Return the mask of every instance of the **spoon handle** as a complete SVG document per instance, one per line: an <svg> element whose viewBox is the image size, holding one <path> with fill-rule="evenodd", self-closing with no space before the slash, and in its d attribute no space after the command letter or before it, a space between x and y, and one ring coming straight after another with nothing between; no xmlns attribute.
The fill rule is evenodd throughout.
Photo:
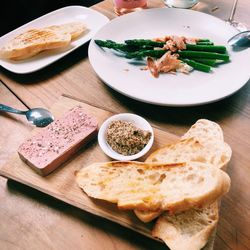
<svg viewBox="0 0 250 250"><path fill-rule="evenodd" d="M25 115L26 111L21 111L5 105L4 104L0 104L0 111L13 113L18 114Z"/></svg>

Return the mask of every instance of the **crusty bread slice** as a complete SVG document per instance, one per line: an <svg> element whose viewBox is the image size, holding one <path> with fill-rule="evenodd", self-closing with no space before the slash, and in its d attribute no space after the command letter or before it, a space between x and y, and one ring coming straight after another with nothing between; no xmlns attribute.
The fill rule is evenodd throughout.
<svg viewBox="0 0 250 250"><path fill-rule="evenodd" d="M199 250L205 246L209 239L212 233L215 229L218 221L218 202L213 203L213 204L202 209L191 209L187 211L174 215L170 215L165 212L157 221L153 229L152 234L155 237L163 240L171 250L181 250L185 249L192 250Z"/></svg>
<svg viewBox="0 0 250 250"><path fill-rule="evenodd" d="M70 34L71 36L71 40L78 38L78 37L89 30L87 28L83 23L79 22L72 22L70 23L69 23L58 25L49 26L48 29L55 31L61 32L66 34Z"/></svg>
<svg viewBox="0 0 250 250"><path fill-rule="evenodd" d="M195 160L209 162L218 167L224 170L232 155L231 149L224 141L222 130L219 125L209 120L201 119L196 122L182 138L182 139L179 143L165 147L152 154L146 161L176 161L176 157L180 160ZM153 236L163 240L171 250L181 250L183 249L198 250L205 246L212 234L218 222L218 204L216 201L215 203L207 207L199 209L193 209L174 215L170 215L164 212L158 219L152 232ZM135 210L136 215L144 222L148 222L157 217L162 213L161 211L155 212Z"/></svg>
<svg viewBox="0 0 250 250"><path fill-rule="evenodd" d="M15 58L26 58L26 55L32 56L44 50L58 48L66 46L70 43L71 39L71 35L62 32L58 32L48 29L31 29L19 35L4 45L0 50L0 58L6 58L10 59Z"/></svg>
<svg viewBox="0 0 250 250"><path fill-rule="evenodd" d="M226 173L215 167L208 164L196 162L192 162L173 164L158 164L135 162L109 162L105 163L96 163L84 168L77 173L76 178L78 185L91 197L117 203L119 208L123 209L156 210L167 210L173 213L187 210L191 208L205 206L214 202L229 190L230 184L230 178Z"/></svg>
<svg viewBox="0 0 250 250"><path fill-rule="evenodd" d="M192 125L190 129L183 135L181 139L196 138L200 141L200 143L207 145L209 144L213 144L216 142L223 142L224 140L223 132L220 126L215 122L211 121L207 119L200 119L196 121L196 123Z"/></svg>
<svg viewBox="0 0 250 250"><path fill-rule="evenodd" d="M215 141L209 145L202 141L198 138L192 137L190 138L184 139L177 143L176 144L168 145L164 147L157 150L148 157L146 161L149 162L156 162L171 163L187 161L196 161L200 162L209 163L222 169L229 161L231 157L231 149L228 144L222 141L221 142Z"/></svg>
<svg viewBox="0 0 250 250"><path fill-rule="evenodd" d="M181 139L180 141L174 144L168 145L158 150L153 153L147 158L146 162L153 162L172 163L190 161L196 161L200 162L209 163L222 169L225 169L226 165L230 160L232 153L230 146L224 142L223 133L221 127L215 122L204 119L200 119L193 125ZM135 213L138 218L144 222L148 222L158 217L161 213L161 211L154 212L150 211L143 211L135 210Z"/></svg>
<svg viewBox="0 0 250 250"><path fill-rule="evenodd" d="M223 169L231 159L232 151L229 145L226 143L224 141L223 133L221 127L216 123L212 121L204 119L200 119L182 136L180 141L175 144L169 145L158 150L153 153L147 158L146 162L167 162L165 163L188 161L198 161L203 162L210 163L218 167Z"/></svg>

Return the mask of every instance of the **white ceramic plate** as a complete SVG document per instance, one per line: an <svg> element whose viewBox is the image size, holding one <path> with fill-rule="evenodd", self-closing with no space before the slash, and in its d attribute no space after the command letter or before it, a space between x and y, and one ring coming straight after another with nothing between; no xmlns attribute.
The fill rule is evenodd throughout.
<svg viewBox="0 0 250 250"><path fill-rule="evenodd" d="M233 35L238 32L223 21L210 15L195 11L171 8L162 8L160 9L152 9L125 15L115 19L106 25L95 35L90 44L89 49L89 58L92 66L100 78L109 86L122 94L141 101L154 104L172 106L189 106L203 104L213 102L219 100L232 94L242 87L249 80L250 72L249 68L250 48L240 52L233 52L227 44L227 40ZM207 38L219 45L226 45L230 54L231 62L220 66L214 69L212 73L206 73L194 71L188 75L178 73L177 75L167 74L161 74L159 78L155 78L147 71L140 70L143 66L131 64L129 60L118 56L112 50L103 50L94 43L94 39L110 39L115 41L122 42L127 39L142 38L154 38L172 34L175 35L183 35L189 37Z"/></svg>
<svg viewBox="0 0 250 250"><path fill-rule="evenodd" d="M91 39L99 29L107 23L109 19L100 13L94 10L85 7L79 6L70 6L68 7L62 8L45 15L34 20L16 29L5 35L0 38L0 47L2 47L5 43L13 38L19 34L29 29L34 28L44 27L72 22L81 22L85 24L88 28L89 32L75 40L64 50L52 51L45 51L29 59L24 60L15 62L8 60L0 60L0 65L10 71L21 74L31 73L38 70L43 68L48 65L58 60L64 56L68 54Z"/></svg>

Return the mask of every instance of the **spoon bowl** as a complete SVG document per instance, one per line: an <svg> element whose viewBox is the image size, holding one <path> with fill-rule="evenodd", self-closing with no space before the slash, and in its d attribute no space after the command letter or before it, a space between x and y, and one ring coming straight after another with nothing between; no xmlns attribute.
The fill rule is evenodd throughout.
<svg viewBox="0 0 250 250"><path fill-rule="evenodd" d="M228 40L228 44L234 47L249 47L250 45L250 31L248 30L249 31L244 31L237 34L232 37Z"/></svg>
<svg viewBox="0 0 250 250"><path fill-rule="evenodd" d="M47 110L43 108L33 108L35 109L31 109L26 112L26 116L27 120L33 124L38 127L44 127L53 122L54 118L52 114Z"/></svg>
<svg viewBox="0 0 250 250"><path fill-rule="evenodd" d="M11 107L7 106L3 104L0 104L0 111L5 112L13 113L16 114L25 115L28 121L38 127L44 127L54 121L54 118L52 114L47 110L43 108L36 108L25 111L18 110Z"/></svg>

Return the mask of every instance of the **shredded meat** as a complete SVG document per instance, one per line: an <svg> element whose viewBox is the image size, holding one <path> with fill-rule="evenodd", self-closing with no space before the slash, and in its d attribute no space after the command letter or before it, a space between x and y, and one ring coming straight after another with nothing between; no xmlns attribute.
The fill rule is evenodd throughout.
<svg viewBox="0 0 250 250"><path fill-rule="evenodd" d="M152 39L155 41L158 42L166 42L171 39L171 36L166 36L164 37Z"/></svg>
<svg viewBox="0 0 250 250"><path fill-rule="evenodd" d="M188 74L190 70L190 67L184 63L179 60L178 57L180 55L176 54L180 50L185 50L186 48L186 44L196 44L196 42L200 40L196 38L187 38L183 36L178 36L172 35L174 36L169 36L161 37L153 39L154 41L161 42L165 43L163 47L164 48L153 48L156 49L163 49L167 51L162 57L156 60L151 57L147 57L147 69L149 69L151 73L154 77L158 77L160 72L169 73L174 73L177 71Z"/></svg>
<svg viewBox="0 0 250 250"><path fill-rule="evenodd" d="M176 45L173 40L168 40L170 41L167 41L163 48L163 49L168 50L172 51L170 52L175 52L179 49L176 47Z"/></svg>
<svg viewBox="0 0 250 250"><path fill-rule="evenodd" d="M153 39L154 41L161 42L165 42L167 44L166 49L170 49L167 47L173 44L180 50L185 49L186 49L186 44L196 44L199 39L197 38L190 38L182 36L178 36L172 35L173 36L169 36L161 37Z"/></svg>
<svg viewBox="0 0 250 250"><path fill-rule="evenodd" d="M198 41L200 40L196 38L185 38L185 43L188 44L194 44L194 46L197 42Z"/></svg>
<svg viewBox="0 0 250 250"><path fill-rule="evenodd" d="M179 57L175 54L172 55L170 51L168 51L160 58L157 60L152 59L154 58L148 57L147 60L147 64L148 68L153 76L156 77L158 77L160 72L168 73L169 72L173 73L177 71L176 70L180 68L182 64L182 62L176 57Z"/></svg>
<svg viewBox="0 0 250 250"><path fill-rule="evenodd" d="M151 73L154 77L158 77L159 76L159 72L158 68L156 64L156 62L152 57L148 57L147 60L147 66Z"/></svg>
<svg viewBox="0 0 250 250"><path fill-rule="evenodd" d="M172 39L178 50L182 50L186 49L185 38L186 37L181 36L183 37L176 36L172 36Z"/></svg>

